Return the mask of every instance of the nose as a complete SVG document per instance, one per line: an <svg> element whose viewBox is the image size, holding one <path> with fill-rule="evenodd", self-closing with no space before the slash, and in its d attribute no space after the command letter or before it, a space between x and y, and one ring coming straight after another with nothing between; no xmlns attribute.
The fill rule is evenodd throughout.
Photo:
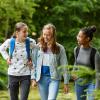
<svg viewBox="0 0 100 100"><path fill-rule="evenodd" d="M44 38L47 38L47 35L44 35Z"/></svg>

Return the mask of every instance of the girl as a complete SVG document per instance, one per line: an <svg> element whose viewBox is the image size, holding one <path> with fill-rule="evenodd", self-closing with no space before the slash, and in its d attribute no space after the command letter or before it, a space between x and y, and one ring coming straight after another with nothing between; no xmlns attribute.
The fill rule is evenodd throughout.
<svg viewBox="0 0 100 100"><path fill-rule="evenodd" d="M58 70L58 66L62 65L63 66L67 64L67 60L65 51L64 47L60 44L56 42L56 29L54 25L52 24L46 24L48 25L44 25L42 32L42 33L39 39L38 48L34 54L36 55L33 60L35 64L34 72L32 76L32 84L33 86L36 85L36 81L38 85L41 98L41 100L56 100L57 95L58 93L59 85L61 77L60 76L61 70ZM63 67L64 83L64 92L67 93L68 91L68 75L65 73L67 72Z"/></svg>
<svg viewBox="0 0 100 100"><path fill-rule="evenodd" d="M8 72L8 76L9 82L8 80L10 95L10 100L18 100L19 86L20 88L20 97L21 95L20 99L23 100L27 100L28 98L29 91L30 85L30 67L32 64L32 63L30 59L30 49L34 47L35 45L35 41L32 39L27 38L28 32L28 27L25 23L19 22L18 22L15 27L15 31L14 36L15 34L14 38L8 39L0 46L0 51L2 55L9 65ZM7 48L9 48L9 52L10 54L7 53ZM27 40L28 42L25 41ZM27 44L28 43L30 44ZM27 49L29 50L26 50Z"/></svg>
<svg viewBox="0 0 100 100"><path fill-rule="evenodd" d="M94 26L90 26L92 27L86 27L81 29L78 34L77 37L77 42L78 40L79 47L76 47L74 50L75 60L75 65L82 65L90 68L94 70L96 69L97 71L98 67L100 70L100 56L98 51L90 45L91 41L93 37L93 33L96 31L96 27ZM95 90L95 85L92 81L92 79L89 80L86 84L82 85L79 84L79 82L83 82L81 81L85 79L83 78L84 79L78 78L78 80L76 76L75 84L75 88L76 92L77 100L86 100L86 94L88 94L87 97L88 95L88 100L94 100L94 97L92 96L93 92L94 88ZM94 60L91 61L91 55L93 55L93 53L95 53L93 58L92 56L92 58ZM77 55L77 50L78 50L78 54ZM76 48L79 48L79 51L78 49Z"/></svg>

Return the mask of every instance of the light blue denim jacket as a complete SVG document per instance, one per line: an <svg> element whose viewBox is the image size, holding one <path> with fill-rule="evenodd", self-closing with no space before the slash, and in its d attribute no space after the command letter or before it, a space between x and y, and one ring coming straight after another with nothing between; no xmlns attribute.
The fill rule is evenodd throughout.
<svg viewBox="0 0 100 100"><path fill-rule="evenodd" d="M68 68L64 68L66 67L64 66L68 64L66 55L64 47L60 44L57 43L57 44L60 48L60 53L58 54L53 54L53 59L51 56L51 62L49 62L51 66L50 67L50 74L52 79L59 80L61 79L61 74L63 73L64 80L64 84L68 84L69 80L69 76L67 72L68 72L67 69ZM41 50L42 49L38 47L38 48L33 49L32 53L33 63L34 69L32 73L31 74L31 79L36 79L34 80L39 81L41 76L41 69L43 57L44 52ZM60 69L57 67L61 66L64 67Z"/></svg>

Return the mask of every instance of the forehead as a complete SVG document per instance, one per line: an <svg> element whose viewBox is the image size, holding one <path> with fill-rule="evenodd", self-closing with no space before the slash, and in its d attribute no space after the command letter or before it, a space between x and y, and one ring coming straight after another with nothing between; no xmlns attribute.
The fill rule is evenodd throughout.
<svg viewBox="0 0 100 100"><path fill-rule="evenodd" d="M28 27L26 26L24 26L19 30L24 31L28 31Z"/></svg>
<svg viewBox="0 0 100 100"><path fill-rule="evenodd" d="M78 35L85 36L84 32L83 31L79 31Z"/></svg>
<svg viewBox="0 0 100 100"><path fill-rule="evenodd" d="M44 27L43 30L43 34L46 33L44 34L49 34L53 33L53 28L49 27Z"/></svg>

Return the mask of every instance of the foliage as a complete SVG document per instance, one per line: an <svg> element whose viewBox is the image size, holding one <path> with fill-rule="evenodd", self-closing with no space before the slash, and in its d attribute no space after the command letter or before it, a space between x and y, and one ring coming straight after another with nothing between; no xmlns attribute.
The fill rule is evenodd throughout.
<svg viewBox="0 0 100 100"><path fill-rule="evenodd" d="M3 89L7 88L7 65L5 61L1 58L1 55L0 57L0 90Z"/></svg>
<svg viewBox="0 0 100 100"><path fill-rule="evenodd" d="M0 34L3 34L3 36L5 39L9 37L10 37L14 30L14 26L16 22L21 21L25 22L26 23L27 23L30 28L31 31L35 30L35 27L32 23L32 16L35 11L36 10L32 7L36 6L34 2L31 0L0 0L0 21L1 25L0 30Z"/></svg>
<svg viewBox="0 0 100 100"><path fill-rule="evenodd" d="M95 100L99 100L100 98L100 89L94 91L95 99Z"/></svg>
<svg viewBox="0 0 100 100"><path fill-rule="evenodd" d="M75 77L78 81L78 79L82 79L82 82L81 80L79 84L82 85L87 83L92 80L93 80L94 83L95 79L95 70L93 70L85 66L78 66L66 65L68 66L63 66L62 68L62 66L58 67L58 70L62 70L63 67L65 67L67 69L68 73L71 77L69 78L71 78ZM64 73L60 71L62 75Z"/></svg>

